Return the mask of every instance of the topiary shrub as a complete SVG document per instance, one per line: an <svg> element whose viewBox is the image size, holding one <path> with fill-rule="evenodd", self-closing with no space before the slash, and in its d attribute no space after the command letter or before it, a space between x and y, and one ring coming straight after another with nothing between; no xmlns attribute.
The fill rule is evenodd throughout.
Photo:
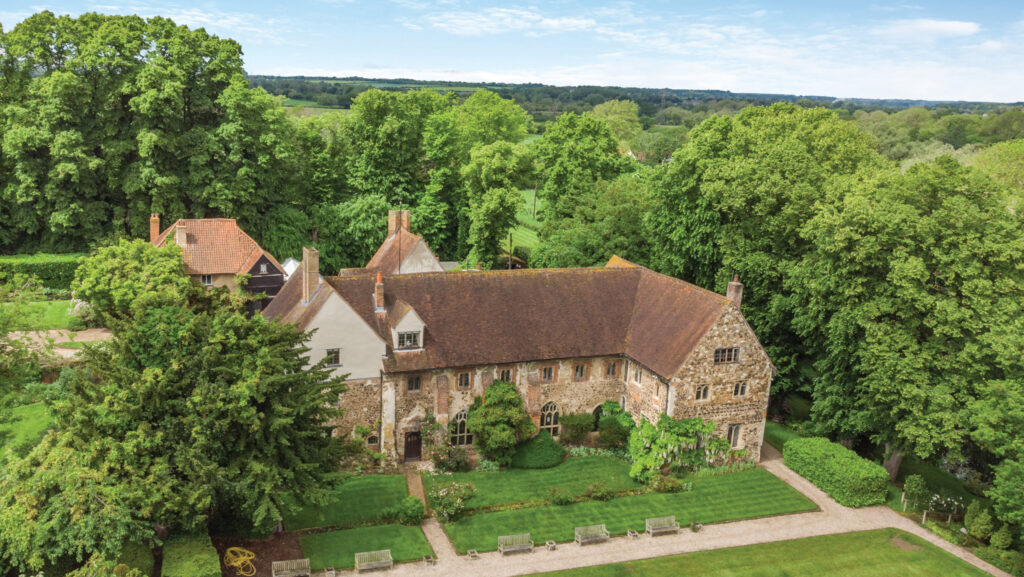
<svg viewBox="0 0 1024 577"><path fill-rule="evenodd" d="M498 380L486 389L483 396L475 398L469 412L467 424L469 432L473 434L473 444L481 454L501 465L509 465L516 450L516 444L528 439L537 430L526 410L523 401L514 385Z"/></svg>
<svg viewBox="0 0 1024 577"><path fill-rule="evenodd" d="M550 504L563 506L575 503L576 500L574 496L569 493L566 489L559 487L552 487L550 491Z"/></svg>
<svg viewBox="0 0 1024 577"><path fill-rule="evenodd" d="M808 437L789 440L784 447L784 464L823 490L842 505L853 507L860 507L885 503L889 478L888 474L882 466L859 456L854 451L821 437Z"/></svg>
<svg viewBox="0 0 1024 577"><path fill-rule="evenodd" d="M577 443L582 442L593 428L594 416L589 413L577 413L575 414L565 414L560 417L561 432L560 441L567 443Z"/></svg>
<svg viewBox="0 0 1024 577"><path fill-rule="evenodd" d="M162 573L163 577L221 577L221 572L219 556L208 535L186 535L169 538L163 549L163 566Z"/></svg>
<svg viewBox="0 0 1024 577"><path fill-rule="evenodd" d="M965 512L964 524L969 534L979 540L986 541L991 536L994 529L994 522L991 513L978 501L972 501Z"/></svg>
<svg viewBox="0 0 1024 577"><path fill-rule="evenodd" d="M917 474L913 474L906 477L904 484L904 489L905 497L912 509L920 509L929 501L931 494L923 477Z"/></svg>
<svg viewBox="0 0 1024 577"><path fill-rule="evenodd" d="M424 505L420 499L411 495L407 495L396 505L386 510L382 516L386 519L395 520L404 525L419 526L425 515Z"/></svg>
<svg viewBox="0 0 1024 577"><path fill-rule="evenodd" d="M1013 544L1013 537L1009 524L1003 524L1000 529L993 533L990 539L990 545L994 548L1000 550L1005 550L1010 548Z"/></svg>
<svg viewBox="0 0 1024 577"><path fill-rule="evenodd" d="M515 453L510 461L513 468L528 469L541 469L553 467L559 464L564 460L566 453L565 447L555 441L547 431L543 431L539 434L526 442L517 445Z"/></svg>

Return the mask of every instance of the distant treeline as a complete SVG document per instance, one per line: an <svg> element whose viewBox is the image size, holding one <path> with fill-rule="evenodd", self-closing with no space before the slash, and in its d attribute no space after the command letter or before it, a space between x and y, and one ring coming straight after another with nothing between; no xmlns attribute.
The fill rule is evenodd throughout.
<svg viewBox="0 0 1024 577"><path fill-rule="evenodd" d="M852 112L859 110L892 112L915 107L942 108L957 112L992 112L1021 106L1022 102L1013 104L982 102L909 100L905 99L841 99L829 96L812 96L760 93L735 93L723 90L662 89L600 86L555 86L540 84L516 84L425 81L409 79L374 79L359 77L290 77L249 75L250 85L264 88L269 93L297 100L315 102L318 106L348 108L357 95L372 88L401 91L426 88L467 96L478 89L484 88L519 104L539 123L549 122L564 112L581 113L609 100L630 100L639 104L641 117L647 126L657 123L658 113L673 106L702 112L731 113L750 105L764 105L776 102L792 102L802 105L824 107Z"/></svg>

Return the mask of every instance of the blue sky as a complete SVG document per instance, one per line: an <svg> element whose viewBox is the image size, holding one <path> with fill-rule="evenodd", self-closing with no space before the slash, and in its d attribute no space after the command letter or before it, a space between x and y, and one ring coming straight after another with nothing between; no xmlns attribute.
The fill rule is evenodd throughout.
<svg viewBox="0 0 1024 577"><path fill-rule="evenodd" d="M44 9L76 15L88 11L168 16L181 23L237 39L244 48L246 70L254 74L396 77L451 80L723 89L741 92L765 92L860 97L1024 101L1024 1L860 2L695 2L679 1L607 2L561 1L522 3L451 0L362 0L155 2L148 0L53 1L27 5L20 0L0 0L0 20L7 29L34 11Z"/></svg>

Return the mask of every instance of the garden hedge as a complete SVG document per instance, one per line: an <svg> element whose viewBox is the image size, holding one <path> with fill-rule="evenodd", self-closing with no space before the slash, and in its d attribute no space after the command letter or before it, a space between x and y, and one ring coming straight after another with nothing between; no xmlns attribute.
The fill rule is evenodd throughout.
<svg viewBox="0 0 1024 577"><path fill-rule="evenodd" d="M564 459L567 451L564 446L555 441L547 431L541 431L538 435L516 446L515 453L511 460L511 467L521 469L541 469L553 467L561 463Z"/></svg>
<svg viewBox="0 0 1024 577"><path fill-rule="evenodd" d="M170 538L165 544L163 552L163 562L162 573L163 577L221 577L221 570L219 556L208 535L187 535Z"/></svg>
<svg viewBox="0 0 1024 577"><path fill-rule="evenodd" d="M889 478L888 474L882 466L859 456L853 451L822 437L793 438L785 443L783 452L785 465L810 481L843 505L853 507L860 507L885 503Z"/></svg>
<svg viewBox="0 0 1024 577"><path fill-rule="evenodd" d="M54 254L39 253L30 255L20 255L0 256L0 283L18 274L30 275L39 279L44 287L51 289L69 290L76 269L87 254Z"/></svg>

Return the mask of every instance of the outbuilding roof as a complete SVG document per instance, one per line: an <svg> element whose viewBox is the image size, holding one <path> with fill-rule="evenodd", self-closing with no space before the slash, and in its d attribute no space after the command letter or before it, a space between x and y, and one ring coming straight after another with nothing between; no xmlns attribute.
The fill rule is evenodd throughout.
<svg viewBox="0 0 1024 577"><path fill-rule="evenodd" d="M167 243L175 243L175 229L180 225L185 226L186 244L182 249L186 273L191 275L216 274L241 274L248 273L262 257L266 257L279 271L283 272L283 268L274 257L265 251L237 225L235 219L221 218L207 219L179 219L161 233L152 243L156 246L163 246Z"/></svg>

